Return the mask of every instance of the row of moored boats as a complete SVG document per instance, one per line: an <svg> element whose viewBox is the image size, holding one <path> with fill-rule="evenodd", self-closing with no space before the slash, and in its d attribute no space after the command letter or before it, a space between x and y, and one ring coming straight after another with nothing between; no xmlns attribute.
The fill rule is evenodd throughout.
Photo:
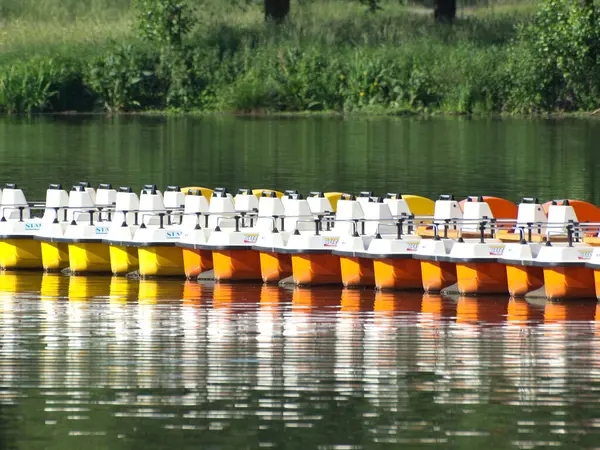
<svg viewBox="0 0 600 450"><path fill-rule="evenodd" d="M467 295L505 293L518 297L539 289L549 298L579 298L600 296L600 207L578 200L557 200L541 204L534 198L523 198L519 205L498 197L469 197L459 202L451 195L441 195L436 202L421 196L392 193L379 197L368 191L357 194L312 192L305 196L295 191L280 192L267 189L241 189L233 196L227 189L168 186L163 193L154 185L145 185L139 195L129 187L114 188L106 183L95 189L83 181L67 192L59 183L48 186L45 202L28 202L23 191L14 184L7 184L0 194L0 265L4 270L24 269L58 271L69 268L72 273L112 273L119 276L138 271L141 277L178 276L212 278L218 281L249 281L278 282L287 279L298 285L342 284L347 287L374 287L378 289L422 289L433 293L448 288Z"/></svg>

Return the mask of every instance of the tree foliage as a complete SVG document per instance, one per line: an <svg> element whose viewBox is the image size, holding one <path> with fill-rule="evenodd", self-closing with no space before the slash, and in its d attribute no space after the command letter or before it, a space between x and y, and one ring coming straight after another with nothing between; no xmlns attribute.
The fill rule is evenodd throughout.
<svg viewBox="0 0 600 450"><path fill-rule="evenodd" d="M183 38L189 31L193 23L192 16L186 3L182 0L135 0L137 15L137 25L142 37L149 41L172 47L176 47L181 45Z"/></svg>

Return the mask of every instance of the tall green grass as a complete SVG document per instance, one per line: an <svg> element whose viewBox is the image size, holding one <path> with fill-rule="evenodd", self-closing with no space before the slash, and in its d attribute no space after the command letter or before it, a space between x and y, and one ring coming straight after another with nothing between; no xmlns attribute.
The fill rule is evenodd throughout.
<svg viewBox="0 0 600 450"><path fill-rule="evenodd" d="M175 52L141 41L135 30L132 3L127 0L5 0L0 5L0 109L10 113L106 110L127 111L166 109L214 111L356 111L386 113L425 112L465 113L509 112L515 80L511 73L514 62L512 47L517 36L516 25L531 22L534 11L531 0L495 2L493 7L479 8L466 5L453 26L440 26L433 22L430 12L417 5L392 0L384 1L382 11L370 15L357 1L339 0L293 2L291 19L283 26L265 25L259 1L231 0L193 2L195 23L182 48Z"/></svg>

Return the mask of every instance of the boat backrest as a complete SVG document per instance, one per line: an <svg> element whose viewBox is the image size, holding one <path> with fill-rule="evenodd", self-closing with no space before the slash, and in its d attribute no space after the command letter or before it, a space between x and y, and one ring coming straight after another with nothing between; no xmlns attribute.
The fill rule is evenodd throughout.
<svg viewBox="0 0 600 450"><path fill-rule="evenodd" d="M521 224L534 223L547 223L548 219L541 204L539 204L537 198L523 198L518 206L517 223ZM535 227L535 232L541 233L545 232L546 228L545 226Z"/></svg>
<svg viewBox="0 0 600 450"><path fill-rule="evenodd" d="M20 208L23 208L22 217L24 219L28 219L30 216L30 211L23 191L15 184L6 184L2 196L2 207L1 217L7 220L17 220L21 217Z"/></svg>
<svg viewBox="0 0 600 450"><path fill-rule="evenodd" d="M160 219L157 213L166 212L166 210L163 198L162 192L158 190L156 185L145 185L141 191L139 201L139 215L138 219L139 223L148 226L158 226L160 223Z"/></svg>
<svg viewBox="0 0 600 450"><path fill-rule="evenodd" d="M96 190L91 186L89 182L79 182L78 185L79 186L89 193L90 197L95 204L96 202Z"/></svg>
<svg viewBox="0 0 600 450"><path fill-rule="evenodd" d="M61 184L51 184L46 192L45 208L42 220L45 222L53 222L56 217L59 221L63 221L65 217L65 209L68 205L69 199L68 193L63 189Z"/></svg>
<svg viewBox="0 0 600 450"><path fill-rule="evenodd" d="M326 198L323 192L311 192L307 198L308 204L313 215L321 215L330 214L334 211L330 202L328 198Z"/></svg>
<svg viewBox="0 0 600 450"><path fill-rule="evenodd" d="M187 229L195 228L197 221L196 213L204 215L209 212L209 202L199 189L193 189L186 192L184 204L184 214L182 226ZM201 219L200 226L204 226L205 222Z"/></svg>
<svg viewBox="0 0 600 450"><path fill-rule="evenodd" d="M463 218L465 221L462 227L464 231L478 231L480 228L480 221L485 218L493 220L494 216L488 203L487 203L480 197L468 197L466 202L464 203Z"/></svg>
<svg viewBox="0 0 600 450"><path fill-rule="evenodd" d="M124 220L127 225L133 225L135 222L135 211L140 210L140 202L136 193L134 193L131 187L125 186L127 187L120 187L118 192L116 193L115 208L115 213L111 221L118 224L122 224Z"/></svg>
<svg viewBox="0 0 600 450"><path fill-rule="evenodd" d="M434 221L437 223L443 223L447 220L458 219L463 219L463 213L458 201L456 201L453 195L441 195L439 199L435 202L434 211Z"/></svg>
<svg viewBox="0 0 600 450"><path fill-rule="evenodd" d="M374 196L373 192L369 191L363 191L362 190L356 198L356 199L363 208L365 204L369 203L370 199Z"/></svg>
<svg viewBox="0 0 600 450"><path fill-rule="evenodd" d="M167 187L164 193L163 199L166 210L175 210L184 208L185 200L185 196L180 187L178 186L167 186Z"/></svg>
<svg viewBox="0 0 600 450"><path fill-rule="evenodd" d="M256 195L253 194L252 190L248 189L239 189L234 199L235 210L239 212L252 212L259 208L259 200Z"/></svg>
<svg viewBox="0 0 600 450"><path fill-rule="evenodd" d="M363 207L365 222L364 229L366 235L373 235L378 232L382 234L387 233L395 232L395 222L389 203L379 197L372 197L370 202L366 203Z"/></svg>
<svg viewBox="0 0 600 450"><path fill-rule="evenodd" d="M298 194L293 197L295 198L290 198L284 203L285 213L285 217L284 222L285 226L285 230L290 231L296 230L303 231L314 230L314 225L313 221L314 217L309 206L307 199L302 198L302 194Z"/></svg>
<svg viewBox="0 0 600 450"><path fill-rule="evenodd" d="M234 219L223 219L219 217L232 217L236 215L236 211L233 198L226 188L215 188L213 192L209 206L209 215L208 225L210 229L215 228L217 224L221 227L234 225Z"/></svg>
<svg viewBox="0 0 600 450"><path fill-rule="evenodd" d="M407 216L411 215L411 211L407 201L402 198L401 194L397 193L388 193L383 200L384 203L388 205L392 216L394 217Z"/></svg>
<svg viewBox="0 0 600 450"><path fill-rule="evenodd" d="M266 231L273 229L273 216L277 216L276 227L280 228L281 219L278 219L285 216L285 209L282 200L277 197L275 191L262 193L258 203L258 219L255 226L261 231L265 230Z"/></svg>
<svg viewBox="0 0 600 450"><path fill-rule="evenodd" d="M95 211L96 209L95 203L91 193L90 188L85 186L85 184L82 183L74 185L69 193L68 209L67 216L68 221L75 220L77 223L82 222L86 222L90 220L90 215L89 211ZM94 221L97 217L97 214L93 213Z"/></svg>
<svg viewBox="0 0 600 450"><path fill-rule="evenodd" d="M336 233L351 234L354 232L354 224L351 222L355 220L360 220L364 218L364 213L360 203L354 196L348 196L344 195L337 201L337 210L335 216L335 222L332 230ZM360 231L360 228L356 231Z"/></svg>
<svg viewBox="0 0 600 450"><path fill-rule="evenodd" d="M566 226L571 222L578 222L578 218L573 207L566 200L560 204L553 201L548 210L547 223L549 226L547 230L548 235L564 234L566 231Z"/></svg>

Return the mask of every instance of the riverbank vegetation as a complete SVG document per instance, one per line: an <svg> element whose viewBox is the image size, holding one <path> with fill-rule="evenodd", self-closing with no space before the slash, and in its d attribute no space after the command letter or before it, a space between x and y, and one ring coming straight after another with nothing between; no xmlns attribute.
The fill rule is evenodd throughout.
<svg viewBox="0 0 600 450"><path fill-rule="evenodd" d="M397 113L483 113L524 114L570 111L590 111L600 107L600 12L591 2L583 0L552 0L500 2L487 7L462 8L452 24L436 24L430 10L392 0L379 1L373 13L360 0L307 0L292 2L290 14L283 23L265 22L261 3L248 0L159 0L4 0L0 6L0 110L6 113L86 111L132 112L150 110L253 112L289 112L314 111Z"/></svg>

